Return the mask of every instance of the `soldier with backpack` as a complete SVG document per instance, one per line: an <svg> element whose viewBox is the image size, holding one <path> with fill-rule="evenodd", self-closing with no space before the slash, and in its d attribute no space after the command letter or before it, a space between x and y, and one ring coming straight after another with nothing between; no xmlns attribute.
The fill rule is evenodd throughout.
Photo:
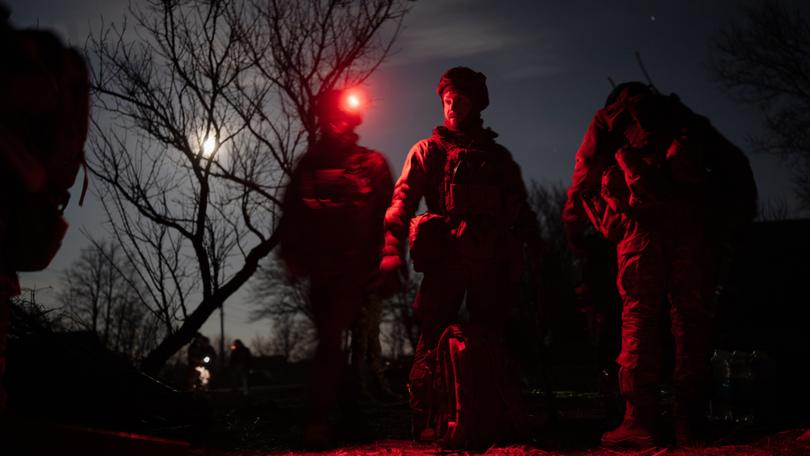
<svg viewBox="0 0 810 456"><path fill-rule="evenodd" d="M5 346L8 327L9 301L20 293L17 271L37 271L46 268L58 251L68 225L62 215L70 197L68 190L73 184L80 167L84 162L83 148L88 129L89 105L89 85L87 68L81 55L74 49L65 47L55 35L46 31L30 29L18 30L8 23L8 11L0 4L0 51L4 61L0 69L0 186L0 412L5 408L5 395L1 383L5 367Z"/></svg>
<svg viewBox="0 0 810 456"><path fill-rule="evenodd" d="M576 155L576 163L563 214L569 244L574 253L583 251L583 230L588 223L617 246L618 275L617 284L622 301L621 351L617 359L619 366L619 388L626 406L622 424L601 437L605 446L650 447L656 444L657 393L662 360L659 336L661 308L668 301L675 346L675 397L673 413L677 444L688 445L696 441L704 416L709 361L710 319L708 300L714 286L716 258L730 245L739 229L755 215L757 191L746 155L725 139L705 118L690 111L676 95L661 95L653 87L636 81L618 85L609 96L604 108L597 111Z"/></svg>
<svg viewBox="0 0 810 456"><path fill-rule="evenodd" d="M385 244L380 268L389 285L404 267L406 242L410 243L410 254L415 270L425 273L413 306L421 331L409 377L410 403L414 436L424 440L436 439L452 445L470 443L485 445L508 437L502 430L522 428L523 420L516 380L503 362L501 337L521 272L524 242L529 241L538 253L540 239L536 219L527 202L527 194L520 170L508 150L495 141L497 134L482 124L481 112L490 104L485 75L465 67L454 67L442 75L437 90L444 112L444 125L436 127L432 136L415 144L408 154L385 219ZM479 391L477 398L453 395L462 391L463 382L475 381L475 377L492 377L489 392L468 384L464 392ZM451 380L437 372L457 362L465 363L457 371L472 372L473 381L468 377ZM449 325L455 322L463 300L469 312L471 330ZM422 198L426 201L427 212L413 218Z"/></svg>
<svg viewBox="0 0 810 456"><path fill-rule="evenodd" d="M298 162L286 190L283 203L283 218L280 224L280 255L292 277L309 279L310 291L309 297L318 337L311 388L311 411L304 437L307 443L316 446L329 444L333 436L333 426L329 419L332 407L336 405L342 376L346 374L347 356L343 351L341 334L350 328L375 291L372 286L376 276L383 236L382 221L392 191L393 181L386 159L381 153L357 145L358 136L353 130L361 123L362 95L350 90L329 90L319 96L315 106L320 136Z"/></svg>

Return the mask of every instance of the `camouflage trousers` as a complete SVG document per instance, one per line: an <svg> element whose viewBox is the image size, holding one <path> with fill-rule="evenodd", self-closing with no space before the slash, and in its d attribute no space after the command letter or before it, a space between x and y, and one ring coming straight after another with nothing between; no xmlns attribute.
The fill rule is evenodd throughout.
<svg viewBox="0 0 810 456"><path fill-rule="evenodd" d="M618 267L617 285L623 303L622 314L621 351L618 357L620 391L625 399L637 407L654 408L662 365L660 333L662 312L668 304L675 345L675 358L676 414L694 413L702 399L709 371L710 331L710 316L707 303L712 284L704 228L699 217L688 211L673 211L666 215L658 214L654 217L628 220L624 237L617 245Z"/></svg>

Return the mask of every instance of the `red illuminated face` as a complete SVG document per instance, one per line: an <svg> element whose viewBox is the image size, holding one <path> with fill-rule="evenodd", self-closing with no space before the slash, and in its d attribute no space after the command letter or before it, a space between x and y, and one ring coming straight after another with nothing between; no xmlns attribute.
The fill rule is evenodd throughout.
<svg viewBox="0 0 810 456"><path fill-rule="evenodd" d="M354 130L360 123L359 117L353 116L337 116L327 121L328 133L334 136L339 136L353 132Z"/></svg>
<svg viewBox="0 0 810 456"><path fill-rule="evenodd" d="M459 130L466 122L469 117L472 110L472 103L469 97L451 88L444 91L442 96L442 100L445 126L452 130Z"/></svg>

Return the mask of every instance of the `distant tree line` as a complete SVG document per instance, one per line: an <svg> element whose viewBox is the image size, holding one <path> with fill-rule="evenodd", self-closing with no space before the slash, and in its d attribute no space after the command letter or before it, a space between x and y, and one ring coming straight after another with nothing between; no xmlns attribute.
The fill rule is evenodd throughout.
<svg viewBox="0 0 810 456"><path fill-rule="evenodd" d="M756 150L774 154L787 162L794 171L794 189L803 209L810 209L810 20L802 9L778 0L761 0L743 8L743 18L727 27L712 43L713 52L710 67L715 78L737 101L757 107L763 115L765 131L764 135L748 138ZM777 206L770 215L780 218L784 209Z"/></svg>

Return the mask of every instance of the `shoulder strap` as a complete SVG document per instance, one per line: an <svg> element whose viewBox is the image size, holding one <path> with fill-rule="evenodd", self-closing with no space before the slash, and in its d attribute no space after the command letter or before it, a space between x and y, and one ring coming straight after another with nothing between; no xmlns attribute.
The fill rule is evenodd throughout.
<svg viewBox="0 0 810 456"><path fill-rule="evenodd" d="M427 173L438 173L438 175L428 175L428 180L432 183L438 184L439 192L438 199L441 205L441 215L446 215L446 207L447 183L444 175L446 171L445 169L447 161L447 151L432 137L428 139L428 155L431 159L430 167Z"/></svg>

